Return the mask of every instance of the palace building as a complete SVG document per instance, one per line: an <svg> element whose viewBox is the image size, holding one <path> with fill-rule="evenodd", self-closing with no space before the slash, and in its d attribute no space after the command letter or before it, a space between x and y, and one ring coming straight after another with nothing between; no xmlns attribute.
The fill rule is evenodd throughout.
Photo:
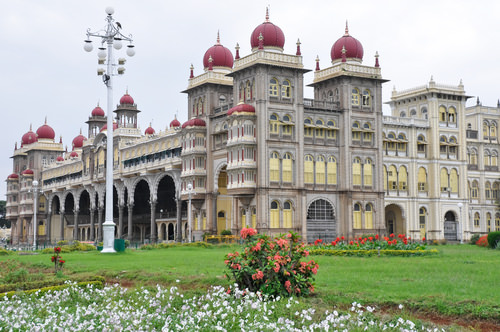
<svg viewBox="0 0 500 332"><path fill-rule="evenodd" d="M114 190L107 194L105 188L106 136L109 131L104 110L97 105L89 115L87 136L80 133L72 142L72 151L64 151L62 141L56 142L54 130L46 123L35 132L30 128L13 152L13 173L7 177L7 217L12 223L13 243L32 243L34 208L37 209L37 241L82 240L101 241L106 195L112 193L116 237L139 242L185 240L191 224L194 240L200 240L205 233L216 234L229 229L236 235L245 226L256 227L260 233L274 234L295 230L311 243L318 238L328 242L341 235L351 238L364 234L404 233L412 238L459 241L500 228L500 214L496 209L500 180L498 167L500 107L466 106L467 96L462 82L455 86L438 84L432 79L425 85L402 91L393 91L390 102L391 116L382 114L382 84L387 81L382 77L378 54L369 64L363 63L364 51L362 44L347 30L331 47L331 66L321 69L317 58L313 82L304 82L304 73L310 72L303 66L299 40L292 55L284 52L285 36L282 30L271 22L267 13L265 21L254 29L251 35L251 54L240 56L238 44L234 54L218 40L203 55L204 72L196 76L192 65L185 94L188 100L188 120L182 124L174 118L164 130L156 131L150 126L143 133L138 127L139 107L127 90L114 111L113 140ZM34 207L33 180L41 183L37 203ZM314 99L304 98L305 83L314 90Z"/></svg>

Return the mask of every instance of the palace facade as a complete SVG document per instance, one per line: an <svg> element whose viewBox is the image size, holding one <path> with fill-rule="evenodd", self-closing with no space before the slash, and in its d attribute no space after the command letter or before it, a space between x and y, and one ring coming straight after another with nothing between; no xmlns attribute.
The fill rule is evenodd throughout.
<svg viewBox="0 0 500 332"><path fill-rule="evenodd" d="M204 233L215 234L227 229L236 234L247 225L270 235L295 230L312 243L317 237L329 242L339 236L350 238L364 234L403 233L413 238L457 241L500 228L500 214L496 210L500 179L498 167L498 124L500 120L500 107L466 106L467 96L462 83L456 86L440 85L432 79L426 85L403 91L393 91L390 102L391 116L382 114L382 76L377 53L372 64L363 64L364 51L361 43L349 34L348 27L331 48L331 66L321 69L317 58L313 82L307 82L314 90L314 99L304 98L304 67L298 40L294 54L284 53L285 34L266 17L265 22L256 27L251 36L252 53L240 57L238 44L234 55L218 40L203 56L204 72L196 76L192 66L185 94L188 99L188 120L182 124L174 118L166 129L157 132L151 126L143 132L138 128L139 107L127 91L114 111L114 193L105 192L106 142L106 113L98 106L89 114L87 137L80 133L72 142L72 151L65 151L61 140L56 143L54 130L46 123L35 132L31 130L24 135L13 156L13 172L7 179L7 217L12 223L12 243L30 243L33 239L33 208L37 209L37 241L80 240L101 240L106 194L112 194L116 237L137 241L169 241L186 239L191 224L194 240L200 240ZM40 190L35 208L33 180L40 181ZM188 205L192 211L188 220Z"/></svg>

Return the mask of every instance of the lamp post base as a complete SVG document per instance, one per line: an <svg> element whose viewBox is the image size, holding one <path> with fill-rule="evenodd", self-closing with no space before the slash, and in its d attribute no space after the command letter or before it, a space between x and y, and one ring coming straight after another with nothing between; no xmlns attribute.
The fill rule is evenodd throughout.
<svg viewBox="0 0 500 332"><path fill-rule="evenodd" d="M117 253L114 249L114 233L115 223L106 221L102 226L103 228L103 248L101 252L102 253Z"/></svg>

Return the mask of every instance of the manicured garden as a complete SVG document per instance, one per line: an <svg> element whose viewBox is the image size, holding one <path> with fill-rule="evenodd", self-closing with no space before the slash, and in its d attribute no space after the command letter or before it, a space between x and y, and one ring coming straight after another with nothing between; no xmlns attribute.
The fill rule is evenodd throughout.
<svg viewBox="0 0 500 332"><path fill-rule="evenodd" d="M51 253L31 255L12 254L0 256L0 284L4 285L21 280L25 283L48 283L47 278L62 284L67 278L76 281L93 280L89 286L63 285L60 290L39 291L31 296L18 293L12 297L3 297L0 303L0 329L27 330L37 326L42 330L51 330L55 326L80 330L118 326L131 330L214 330L217 326L221 330L323 330L328 326L330 330L401 330L432 329L437 326L457 331L469 325L477 329L500 329L500 281L498 274L500 251L471 245L428 246L425 250L437 250L435 254L419 256L355 255L360 257L329 255L314 255L315 250L330 250L332 245L320 244L305 249L311 253L303 262L315 261L303 276L314 278L314 292L308 297L287 296L271 299L235 288L231 269L226 256L237 251L243 253L243 247L236 245L215 246L200 243L185 246L165 245L162 249L142 250L129 250L116 254L102 254L96 251L60 252L65 263L62 272L55 273ZM270 278L266 273L277 268L276 263L284 256L281 252L268 268L253 267L250 275L259 280ZM103 276L107 286L100 286L97 276ZM283 261L282 269L289 269ZM345 246L357 245L344 242ZM300 279L288 279L298 283ZM250 248L258 246L255 241Z"/></svg>

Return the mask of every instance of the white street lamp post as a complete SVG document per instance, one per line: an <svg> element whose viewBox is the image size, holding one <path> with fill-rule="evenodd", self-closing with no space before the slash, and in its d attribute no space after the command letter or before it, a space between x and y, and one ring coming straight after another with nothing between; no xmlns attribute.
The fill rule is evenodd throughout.
<svg viewBox="0 0 500 332"><path fill-rule="evenodd" d="M125 59L118 59L118 64L114 63L113 52L113 47L118 50L122 48L122 40L130 42L126 52L128 56L133 56L135 52L131 36L127 37L120 32L121 26L120 22L115 22L112 16L114 12L113 7L106 7L107 18L106 18L107 24L104 29L94 33L87 29L87 38L84 45L84 50L88 52L93 50L92 41L88 38L93 37L101 39L101 45L107 44L107 55L106 48L100 46L98 54L98 63L103 65L106 60L107 70L99 68L98 75L102 75L104 84L107 86L107 130L106 163L106 200L105 221L103 224L103 246L102 253L114 253L114 234L115 224L113 220L113 172L114 164L113 159L114 155L113 150L113 95L112 97L113 89L113 76L123 74L126 69L117 66L125 63ZM113 72L116 67L116 74Z"/></svg>
<svg viewBox="0 0 500 332"><path fill-rule="evenodd" d="M461 202L456 205L459 207L460 214L458 226L459 226L459 230L460 242L462 245L463 241L463 235L462 222L463 224L462 215L462 210L463 204Z"/></svg>
<svg viewBox="0 0 500 332"><path fill-rule="evenodd" d="M36 250L37 244L37 198L39 190L38 184L39 184L37 180L32 181L32 192L34 197L33 210L33 250Z"/></svg>
<svg viewBox="0 0 500 332"><path fill-rule="evenodd" d="M188 200L189 198L188 205L188 223L189 237L188 241L189 243L192 242L192 224L191 217L192 211L191 213L192 208L191 204L192 194L192 190L193 188L191 183L190 182L187 186L188 192Z"/></svg>

